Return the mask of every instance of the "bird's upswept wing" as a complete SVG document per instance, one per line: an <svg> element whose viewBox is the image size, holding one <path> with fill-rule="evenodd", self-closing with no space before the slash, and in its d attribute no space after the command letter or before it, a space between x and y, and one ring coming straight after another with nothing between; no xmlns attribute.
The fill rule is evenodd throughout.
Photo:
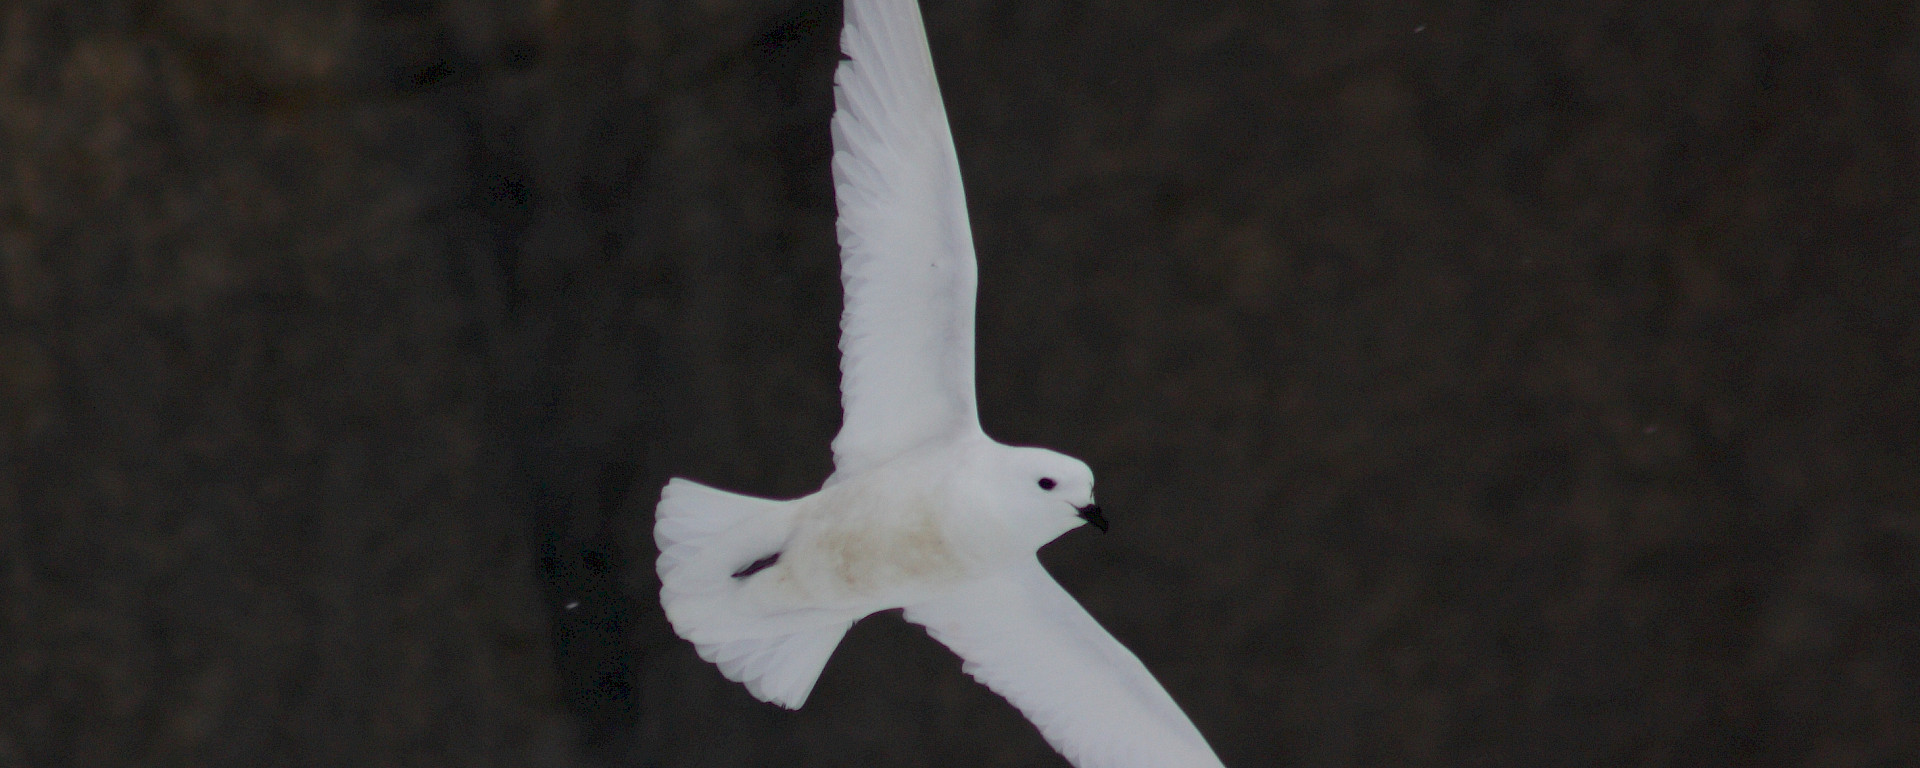
<svg viewBox="0 0 1920 768"><path fill-rule="evenodd" d="M856 475L926 441L978 429L974 384L974 319L977 273L960 174L916 0L847 0L842 60L835 77L836 112L832 120L833 158L845 304L841 325L843 426L833 442L837 479Z"/></svg>
<svg viewBox="0 0 1920 768"><path fill-rule="evenodd" d="M1221 768L1221 763L1185 714L1132 653L1119 643L1047 574L1037 559L971 584L934 601L907 607L904 618L922 625L963 660L963 670L1017 706L1053 747L1079 768Z"/></svg>

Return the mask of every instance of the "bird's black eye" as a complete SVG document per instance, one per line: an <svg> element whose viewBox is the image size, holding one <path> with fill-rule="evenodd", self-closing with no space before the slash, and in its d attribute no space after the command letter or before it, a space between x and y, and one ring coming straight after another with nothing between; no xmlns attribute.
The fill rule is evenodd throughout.
<svg viewBox="0 0 1920 768"><path fill-rule="evenodd" d="M1055 487L1056 483L1052 478L1048 478L1043 477L1037 481L1039 486L1042 490L1051 490Z"/></svg>

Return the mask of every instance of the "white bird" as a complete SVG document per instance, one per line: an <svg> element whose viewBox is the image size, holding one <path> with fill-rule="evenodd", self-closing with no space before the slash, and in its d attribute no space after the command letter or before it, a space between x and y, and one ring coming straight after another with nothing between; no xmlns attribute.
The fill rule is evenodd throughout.
<svg viewBox="0 0 1920 768"><path fill-rule="evenodd" d="M1019 707L1050 744L1080 768L1219 768L1221 764L1197 729L1138 659L1102 628L1038 563L1037 548L1081 524L1108 525L1093 497L1093 473L1083 462L1050 450L1000 445L982 433L976 414L973 359L976 268L960 174L916 0L847 0L832 131L845 304L841 323L843 426L832 444L835 471L815 494L785 502L737 495L676 478L664 487L655 525L662 602L671 624L707 660L760 699L793 709L803 705L832 652L854 620L895 607L962 658L963 670Z"/></svg>

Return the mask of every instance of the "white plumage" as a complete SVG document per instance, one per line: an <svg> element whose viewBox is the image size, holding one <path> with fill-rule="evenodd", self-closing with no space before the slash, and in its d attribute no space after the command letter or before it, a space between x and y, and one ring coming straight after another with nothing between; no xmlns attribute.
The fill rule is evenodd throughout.
<svg viewBox="0 0 1920 768"><path fill-rule="evenodd" d="M1039 546L1084 523L1107 524L1093 498L1093 476L1083 462L1048 450L1003 446L981 433L975 408L973 357L976 268L959 171L916 0L848 0L832 127L845 304L841 325L843 426L833 442L835 471L817 493L787 502L740 496L675 478L662 492L655 529L663 605L673 626L705 658L760 699L798 709L853 620L895 607L962 658L964 670L1018 707L1054 747L1080 768L1219 768L1220 763L1196 728L1148 671L1045 572L1035 556Z"/></svg>
<svg viewBox="0 0 1920 768"><path fill-rule="evenodd" d="M843 426L833 443L837 478L858 474L926 440L979 427L974 404L974 318L977 271L959 168L917 6L912 0L848 0L841 62L835 80L836 112L832 120L833 170L838 208L845 307L841 323Z"/></svg>

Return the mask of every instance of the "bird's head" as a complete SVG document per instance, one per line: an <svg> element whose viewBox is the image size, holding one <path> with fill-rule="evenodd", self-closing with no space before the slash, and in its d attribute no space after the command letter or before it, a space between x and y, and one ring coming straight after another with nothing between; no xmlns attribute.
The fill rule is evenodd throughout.
<svg viewBox="0 0 1920 768"><path fill-rule="evenodd" d="M1079 525L1090 524L1104 531L1108 528L1107 521L1093 499L1093 472L1083 461L1050 450L1028 447L1005 448L995 474L996 495L1011 524L1023 534L1030 534L1034 549Z"/></svg>

